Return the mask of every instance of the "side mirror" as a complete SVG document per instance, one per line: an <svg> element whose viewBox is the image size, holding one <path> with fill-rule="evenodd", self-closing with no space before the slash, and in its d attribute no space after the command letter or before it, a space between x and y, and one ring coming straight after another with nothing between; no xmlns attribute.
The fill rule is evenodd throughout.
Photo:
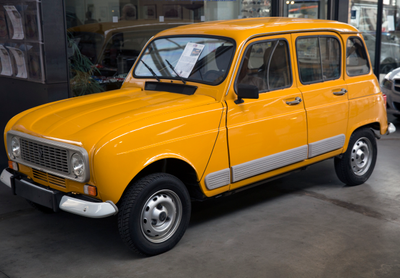
<svg viewBox="0 0 400 278"><path fill-rule="evenodd" d="M243 99L258 99L259 97L259 91L257 87L253 85L243 84L238 84L237 87L237 91L238 99L234 101L236 105L244 102Z"/></svg>

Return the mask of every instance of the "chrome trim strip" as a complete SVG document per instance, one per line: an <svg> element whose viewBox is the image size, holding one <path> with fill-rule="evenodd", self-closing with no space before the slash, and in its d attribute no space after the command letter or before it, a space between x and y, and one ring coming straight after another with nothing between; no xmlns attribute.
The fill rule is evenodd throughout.
<svg viewBox="0 0 400 278"><path fill-rule="evenodd" d="M308 145L303 146L299 147L278 153L261 158L251 161L236 165L232 167L232 181L235 182L270 171L276 169L292 164L302 161L307 159Z"/></svg>
<svg viewBox="0 0 400 278"><path fill-rule="evenodd" d="M32 168L61 177L68 179L73 180L80 182L85 182L89 181L90 175L89 161L89 157L87 152L84 148L69 144L52 140L41 138L17 131L11 130L7 132L7 151L10 158L13 161ZM14 136L19 138L23 138L37 142L54 147L62 148L68 150L68 165L70 168L70 160L73 154L77 152L82 155L85 165L85 175L81 178L76 178L74 174L69 169L69 174L62 173L49 168L34 164L26 161L20 158L13 158L11 150L11 140Z"/></svg>
<svg viewBox="0 0 400 278"><path fill-rule="evenodd" d="M59 207L61 209L68 212L82 216L92 218L102 218L117 214L118 210L117 206L111 201L101 202L91 202L82 200L68 196L64 195L61 200Z"/></svg>
<svg viewBox="0 0 400 278"><path fill-rule="evenodd" d="M214 189L227 185L229 185L231 183L230 174L230 168L229 168L208 174L205 178L205 182L207 189L211 190Z"/></svg>
<svg viewBox="0 0 400 278"><path fill-rule="evenodd" d="M11 184L11 180L10 180L13 175L9 172L6 170L8 169L4 169L1 174L0 179L0 181L6 185L7 186L11 188L12 188Z"/></svg>
<svg viewBox="0 0 400 278"><path fill-rule="evenodd" d="M311 158L331 151L342 148L344 145L346 137L344 134L341 134L336 136L318 141L317 142L309 143L309 148L308 157Z"/></svg>

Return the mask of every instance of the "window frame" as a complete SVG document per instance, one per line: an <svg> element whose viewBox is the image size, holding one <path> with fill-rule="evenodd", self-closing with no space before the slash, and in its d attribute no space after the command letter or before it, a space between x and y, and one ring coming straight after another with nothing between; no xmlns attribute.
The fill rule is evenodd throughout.
<svg viewBox="0 0 400 278"><path fill-rule="evenodd" d="M346 68L346 72L347 76L352 77L367 75L371 73L371 70L372 68L368 53L367 51L368 51L364 42L362 38L358 36L349 36L346 41L346 58L345 56L346 62L345 66ZM364 52L367 62L367 63L369 70L367 73L359 74L349 74L347 70L347 42L353 38L360 40L361 43L363 47Z"/></svg>
<svg viewBox="0 0 400 278"><path fill-rule="evenodd" d="M342 74L342 61L343 57L342 52L342 46L340 40L341 39L336 36L331 34L327 35L312 35L300 36L296 38L295 48L297 64L298 74L301 84L306 85L320 83L328 81L337 80L341 78ZM308 82L304 82L302 79L300 71L298 49L298 40L303 39L305 38L318 38L318 46L320 58L320 62L322 79L320 80L312 81ZM339 44L340 57L339 58L339 65L340 73L338 77L334 78L325 79L324 80L323 75L324 72L323 67L320 38L322 37L325 38L334 38Z"/></svg>
<svg viewBox="0 0 400 278"><path fill-rule="evenodd" d="M267 88L266 90L259 91L260 94L263 93L279 90L292 87L293 85L293 75L291 58L290 51L290 45L289 41L285 38L281 37L282 38L266 39L254 41L247 46L246 49L243 50L239 68L236 74L234 86L234 91L236 95L237 93L237 88L239 77L240 74L243 66L244 60L244 58L250 48L251 47L256 44L278 41L282 40L286 42L288 53L288 61L290 73L290 84L286 86L275 88L271 90L268 85L267 80L263 80L266 82ZM277 46L276 44L270 58L268 66L268 71L270 65L271 59L273 55Z"/></svg>

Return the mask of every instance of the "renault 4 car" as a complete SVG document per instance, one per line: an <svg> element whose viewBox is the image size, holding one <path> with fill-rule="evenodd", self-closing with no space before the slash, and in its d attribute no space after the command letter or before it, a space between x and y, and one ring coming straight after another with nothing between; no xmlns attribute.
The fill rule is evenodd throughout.
<svg viewBox="0 0 400 278"><path fill-rule="evenodd" d="M362 35L353 26L333 21L286 18L253 18L195 24L165 30L153 37L144 47L120 89L46 104L18 114L9 121L5 129L4 137L10 166L2 172L1 179L13 193L26 199L38 209L48 211L61 210L83 216L98 218L117 215L120 236L130 249L143 254L154 255L171 249L179 242L189 223L192 200L201 200L232 193L265 181L333 157L337 176L344 184L357 185L366 182L374 169L377 157L376 137L395 131L394 125L388 123L384 101L378 82L373 73Z"/></svg>

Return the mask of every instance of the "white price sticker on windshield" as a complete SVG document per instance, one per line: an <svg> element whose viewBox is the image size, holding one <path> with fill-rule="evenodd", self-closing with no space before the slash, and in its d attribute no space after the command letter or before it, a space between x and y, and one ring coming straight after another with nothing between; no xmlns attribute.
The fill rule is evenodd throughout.
<svg viewBox="0 0 400 278"><path fill-rule="evenodd" d="M180 76L184 78L188 78L196 63L199 58L201 53L204 49L205 45L193 43L188 43L185 48L179 60L174 69L176 73Z"/></svg>

